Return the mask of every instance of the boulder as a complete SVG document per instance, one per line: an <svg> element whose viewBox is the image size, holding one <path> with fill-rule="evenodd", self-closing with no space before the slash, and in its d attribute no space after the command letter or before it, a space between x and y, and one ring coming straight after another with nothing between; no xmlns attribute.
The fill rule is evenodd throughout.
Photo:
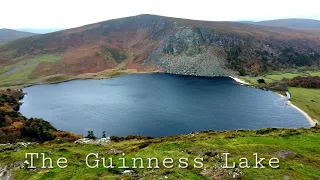
<svg viewBox="0 0 320 180"><path fill-rule="evenodd" d="M75 143L78 144L85 144L100 145L106 145L110 143L110 137L106 137L108 138L93 139L85 138L76 140Z"/></svg>

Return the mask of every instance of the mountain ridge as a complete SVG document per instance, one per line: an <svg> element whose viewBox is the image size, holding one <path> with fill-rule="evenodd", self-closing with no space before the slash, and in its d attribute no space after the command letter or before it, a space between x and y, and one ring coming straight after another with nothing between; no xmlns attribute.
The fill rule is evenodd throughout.
<svg viewBox="0 0 320 180"><path fill-rule="evenodd" d="M320 30L320 21L318 20L313 19L295 18L288 18L286 19L279 19L260 21L255 21L257 22L249 21L242 21L243 23L247 23L252 24L266 26L283 27L295 29L311 29Z"/></svg>
<svg viewBox="0 0 320 180"><path fill-rule="evenodd" d="M22 38L32 36L37 34L35 33L33 33L22 31L15 30L11 29L3 28L1 29L0 30L0 44L3 43L7 43L5 42L16 40Z"/></svg>
<svg viewBox="0 0 320 180"><path fill-rule="evenodd" d="M153 15L138 15L105 21L56 32L29 37L14 41L0 46L0 71L2 79L1 84L21 84L22 82L60 75L72 77L89 73L102 73L106 71L131 71L142 72L159 71L177 74L211 76L220 75L254 75L267 71L300 66L319 67L320 49L320 37L317 32L249 24L237 22L219 22L191 20ZM16 74L25 69L29 70L22 75ZM26 68L23 62L29 64Z"/></svg>

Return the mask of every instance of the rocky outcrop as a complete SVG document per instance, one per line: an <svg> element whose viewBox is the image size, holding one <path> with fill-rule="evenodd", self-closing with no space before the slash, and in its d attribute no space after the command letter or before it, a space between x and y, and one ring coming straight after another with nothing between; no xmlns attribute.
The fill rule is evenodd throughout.
<svg viewBox="0 0 320 180"><path fill-rule="evenodd" d="M85 138L76 140L75 143L78 144L84 144L99 145L106 145L110 143L110 137L106 137L108 138L93 139Z"/></svg>
<svg viewBox="0 0 320 180"><path fill-rule="evenodd" d="M244 174L243 173L239 168L235 168L229 169L224 168L224 162L222 162L222 157L221 155L217 153L217 154L212 157L216 160L214 166L210 166L203 169L200 173L202 175L207 177L211 179L229 179L238 180L243 179ZM207 158L209 158L207 157L214 154L210 153L204 157Z"/></svg>
<svg viewBox="0 0 320 180"><path fill-rule="evenodd" d="M209 30L204 28L180 26L175 25L173 31L165 37L161 44L154 50L144 62L146 64L157 64L163 71L168 73L188 75L207 76L220 76L237 74L238 73L227 67L227 63L225 59L225 53L223 48L230 47L235 47L240 43L236 36L229 36L219 35L213 30Z"/></svg>
<svg viewBox="0 0 320 180"><path fill-rule="evenodd" d="M2 165L0 165L0 180L11 180L12 178L12 168L11 170L8 166Z"/></svg>
<svg viewBox="0 0 320 180"><path fill-rule="evenodd" d="M39 144L38 143L32 142L16 142L18 143L10 144L11 143L4 144L0 144L0 152L8 151L12 150L13 151L19 151L21 147L27 147L35 144Z"/></svg>

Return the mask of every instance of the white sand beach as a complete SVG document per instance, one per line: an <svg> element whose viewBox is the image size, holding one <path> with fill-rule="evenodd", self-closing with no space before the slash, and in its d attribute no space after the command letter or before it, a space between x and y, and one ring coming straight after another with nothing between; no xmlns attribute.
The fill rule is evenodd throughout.
<svg viewBox="0 0 320 180"><path fill-rule="evenodd" d="M314 127L316 124L316 123L308 114L298 107L291 103L292 102L288 100L286 104L287 105L289 105L297 110L304 115L307 120L308 120L310 125L312 126L310 127ZM288 98L282 95L282 94L276 93L277 94L282 98Z"/></svg>
<svg viewBox="0 0 320 180"><path fill-rule="evenodd" d="M232 76L228 76L231 78L241 84L246 85L250 85L250 83L244 81L238 78Z"/></svg>
<svg viewBox="0 0 320 180"><path fill-rule="evenodd" d="M289 101L288 100L287 105L293 106L292 107L294 108L304 115L305 117L309 122L312 128L313 127L316 125L316 122L305 112L301 109L294 105Z"/></svg>

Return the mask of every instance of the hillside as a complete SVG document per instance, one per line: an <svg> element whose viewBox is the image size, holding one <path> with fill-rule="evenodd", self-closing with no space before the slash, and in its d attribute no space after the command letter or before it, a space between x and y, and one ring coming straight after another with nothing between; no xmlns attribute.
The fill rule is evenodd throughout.
<svg viewBox="0 0 320 180"><path fill-rule="evenodd" d="M258 25L267 26L271 26L288 28L297 29L313 29L320 30L320 22L319 20L307 19L278 19L276 20L271 20L255 22L248 22L250 23Z"/></svg>
<svg viewBox="0 0 320 180"><path fill-rule="evenodd" d="M0 29L0 44L3 43L10 41L16 40L22 38L36 35L36 33L32 33L28 32L20 31L9 29Z"/></svg>
<svg viewBox="0 0 320 180"><path fill-rule="evenodd" d="M248 75L252 76L264 72L292 67L301 67L318 68L320 56L320 37L314 32L277 27L272 27L232 22L219 22L199 21L166 17L151 15L141 15L106 21L52 33L34 36L7 43L0 46L0 86L24 85L22 84L61 81L75 78L98 77L109 77L114 75L122 74L157 71L181 74L209 76L220 75Z"/></svg>

